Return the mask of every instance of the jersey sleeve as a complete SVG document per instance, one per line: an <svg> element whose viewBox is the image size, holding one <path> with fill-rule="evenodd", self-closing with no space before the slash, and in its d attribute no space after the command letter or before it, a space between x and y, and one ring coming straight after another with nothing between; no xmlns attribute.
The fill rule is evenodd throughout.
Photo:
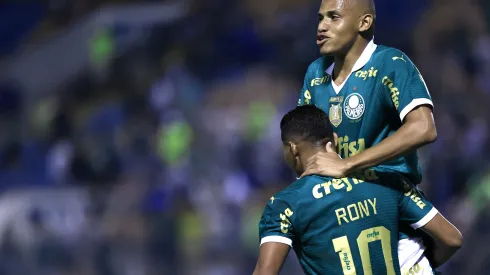
<svg viewBox="0 0 490 275"><path fill-rule="evenodd" d="M385 73L382 79L382 83L385 87L386 94L390 97L391 101L396 109L402 122L408 113L418 106L425 105L430 105L433 109L433 103L425 81L417 68L412 62L404 53L399 51L395 52L394 51L387 54L385 64Z"/></svg>
<svg viewBox="0 0 490 275"><path fill-rule="evenodd" d="M435 217L438 211L415 187L412 187L402 195L400 203L400 222L408 224L414 229L418 229L426 224Z"/></svg>
<svg viewBox="0 0 490 275"><path fill-rule="evenodd" d="M312 65L310 65L306 73L304 78L304 82L299 96L297 105L299 106L312 104L312 98L311 93L309 89L309 84L311 80L311 69Z"/></svg>
<svg viewBox="0 0 490 275"><path fill-rule="evenodd" d="M280 198L276 198L272 197L265 208L259 223L259 227L260 245L269 242L277 242L292 246L295 235L294 221L296 213L290 203Z"/></svg>
<svg viewBox="0 0 490 275"><path fill-rule="evenodd" d="M329 64L333 61L325 57L320 57L309 65L307 70L305 74L303 85L299 97L298 102L298 106L305 105L315 104L314 100L314 96L316 87L321 85L328 81L330 76L326 74L325 66Z"/></svg>

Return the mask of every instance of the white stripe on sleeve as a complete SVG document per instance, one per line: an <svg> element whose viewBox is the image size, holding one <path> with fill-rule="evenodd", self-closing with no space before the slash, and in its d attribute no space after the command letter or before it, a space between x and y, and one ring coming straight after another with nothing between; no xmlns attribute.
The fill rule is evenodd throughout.
<svg viewBox="0 0 490 275"><path fill-rule="evenodd" d="M425 225L430 221L439 213L437 209L434 206L422 219L415 223L411 225L412 228L417 229Z"/></svg>
<svg viewBox="0 0 490 275"><path fill-rule="evenodd" d="M261 245L268 242L273 242L282 243L292 247L292 240L288 238L281 236L267 236L263 238L262 237L260 244Z"/></svg>
<svg viewBox="0 0 490 275"><path fill-rule="evenodd" d="M424 98L417 98L415 99L414 99L405 107L403 109L400 113L400 119L403 123L403 120L408 113L417 107L423 105L427 105L425 104L432 106L432 108L434 108L433 103L430 99Z"/></svg>

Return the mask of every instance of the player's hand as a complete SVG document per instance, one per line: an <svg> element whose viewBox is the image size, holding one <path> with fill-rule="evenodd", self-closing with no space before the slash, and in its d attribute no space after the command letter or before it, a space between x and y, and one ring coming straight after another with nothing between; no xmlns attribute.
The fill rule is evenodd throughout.
<svg viewBox="0 0 490 275"><path fill-rule="evenodd" d="M326 147L328 152L319 152L312 156L308 161L305 171L301 176L302 177L308 175L315 174L324 176L328 176L336 178L341 178L347 176L348 169L346 161L341 158L337 153L333 147L333 143L329 142Z"/></svg>

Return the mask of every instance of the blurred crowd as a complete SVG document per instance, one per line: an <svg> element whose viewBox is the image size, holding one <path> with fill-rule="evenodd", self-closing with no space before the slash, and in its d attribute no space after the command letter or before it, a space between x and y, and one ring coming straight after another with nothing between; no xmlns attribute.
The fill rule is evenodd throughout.
<svg viewBox="0 0 490 275"><path fill-rule="evenodd" d="M315 41L318 0L226 0L186 1L189 14L174 23L149 27L145 39L129 51L114 58L115 29L102 29L88 45L91 49L91 68L50 93L33 97L26 94L18 83L7 80L0 84L0 166L0 274L152 275L157 274L252 274L258 250L258 220L269 197L295 179L283 162L280 141L279 121L284 113L295 106L307 66L318 57ZM434 101L438 140L418 152L425 172L422 188L437 208L463 231L466 245L443 270L445 274L484 274L490 267L490 252L483 243L490 240L490 156L490 6L488 1L466 0L378 0L375 43L401 48L416 63L426 81ZM8 41L0 49L0 58L8 59L27 45L48 43L65 28L102 5L136 3L132 1L55 0L42 4L0 4L5 16L30 18L4 30L0 27L0 37ZM302 274L295 259L287 261L284 274Z"/></svg>

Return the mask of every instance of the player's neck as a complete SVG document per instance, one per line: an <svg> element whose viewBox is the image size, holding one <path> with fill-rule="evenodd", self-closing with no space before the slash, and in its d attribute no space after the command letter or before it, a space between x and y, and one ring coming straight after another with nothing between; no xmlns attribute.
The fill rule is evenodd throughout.
<svg viewBox="0 0 490 275"><path fill-rule="evenodd" d="M358 38L353 44L347 53L335 56L334 58L335 66L334 64L333 77L332 75L334 81L337 82L337 79L341 83L349 76L355 64L369 43L370 42L362 38Z"/></svg>
<svg viewBox="0 0 490 275"><path fill-rule="evenodd" d="M301 171L300 175L301 174L306 170L308 163L308 162L312 156L313 157L316 153L321 152L327 152L323 149L316 148L313 148L309 149L303 149L302 153L299 155L299 159L301 163L302 167Z"/></svg>

